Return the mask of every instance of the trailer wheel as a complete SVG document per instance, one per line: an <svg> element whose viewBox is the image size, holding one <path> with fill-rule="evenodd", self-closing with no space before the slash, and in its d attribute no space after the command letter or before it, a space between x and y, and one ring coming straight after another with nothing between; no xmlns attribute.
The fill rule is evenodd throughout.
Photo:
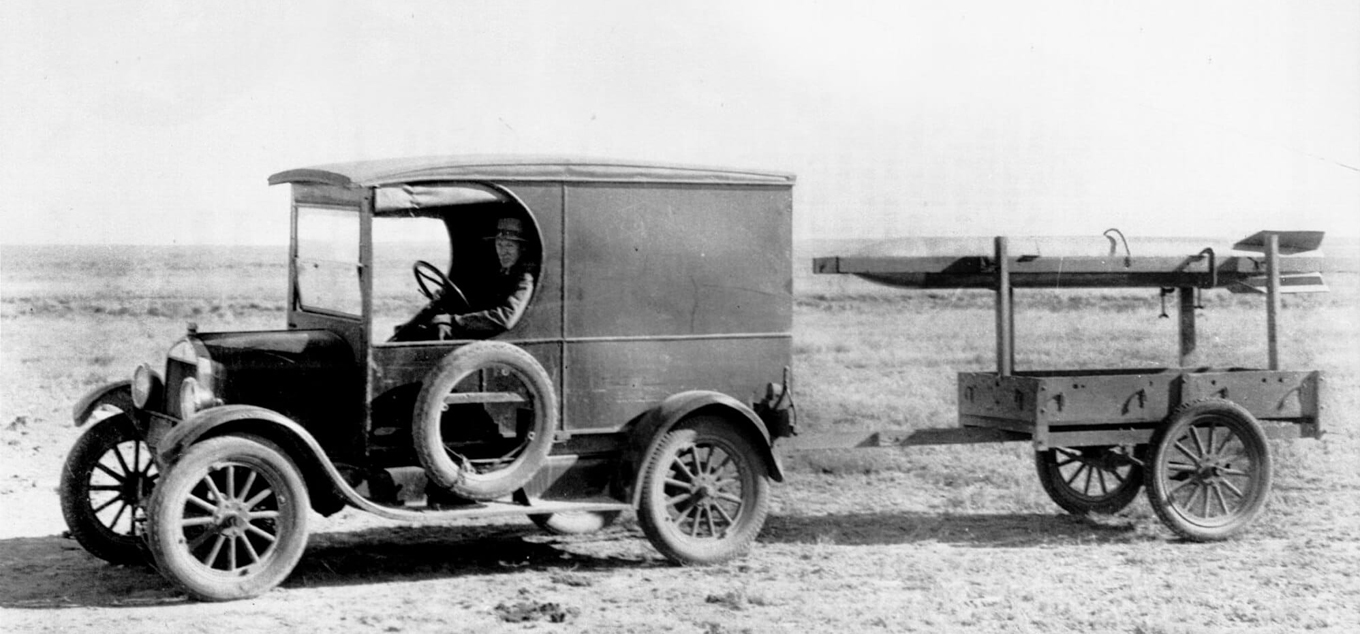
<svg viewBox="0 0 1360 634"><path fill-rule="evenodd" d="M509 495L530 481L545 461L553 443L558 418L555 392L549 375L533 356L516 346L501 342L482 341L469 344L444 357L424 380L413 414L413 434L416 452L430 479L460 496L471 500L490 500ZM458 391L484 391L502 394L520 394L527 404L489 405L473 403L449 407L445 399ZM488 412L487 407L509 408L499 412L507 420L497 423ZM479 380L486 385L468 387Z"/></svg>
<svg viewBox="0 0 1360 634"><path fill-rule="evenodd" d="M669 559L682 564L710 564L723 562L741 555L748 549L762 527L768 512L769 499L766 466L757 449L748 438L721 418L701 415L685 421L666 435L650 454L643 469L641 502L638 512L639 523L654 547Z"/></svg>
<svg viewBox="0 0 1360 634"><path fill-rule="evenodd" d="M1143 468L1115 447L1083 447L1073 448L1057 447L1035 453L1036 468L1042 488L1057 505L1070 513L1081 515L1089 513L1115 513L1124 508L1136 498L1144 480Z"/></svg>
<svg viewBox="0 0 1360 634"><path fill-rule="evenodd" d="M212 438L190 447L181 459L164 473L148 507L148 544L160 571L189 595L200 600L219 601L253 597L270 590L286 579L301 558L307 542L308 492L297 467L276 445L257 437L225 436Z"/></svg>
<svg viewBox="0 0 1360 634"><path fill-rule="evenodd" d="M604 529L610 526L620 517L621 513L617 511L586 511L578 512L530 515L529 519L542 530L557 535L579 535L593 533Z"/></svg>
<svg viewBox="0 0 1360 634"><path fill-rule="evenodd" d="M143 562L145 558L140 532L145 518L144 507L157 479L157 470L150 451L130 419L120 414L98 421L77 440L67 457L60 477L59 494L63 515L70 533L85 550L105 561L122 564Z"/></svg>
<svg viewBox="0 0 1360 634"><path fill-rule="evenodd" d="M1225 539L1243 530L1263 509L1271 486L1272 462L1265 435L1258 421L1240 405L1221 399L1209 399L1183 405L1152 436L1150 469L1147 478L1147 492L1150 503L1161 520L1174 532L1188 539L1206 541Z"/></svg>

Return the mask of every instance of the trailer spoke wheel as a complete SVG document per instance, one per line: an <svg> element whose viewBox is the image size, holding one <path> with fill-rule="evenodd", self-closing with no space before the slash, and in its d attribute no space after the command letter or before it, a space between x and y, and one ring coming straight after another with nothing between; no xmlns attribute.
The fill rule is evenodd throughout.
<svg viewBox="0 0 1360 634"><path fill-rule="evenodd" d="M306 488L296 466L273 444L258 438L230 436L209 439L190 448L183 458L168 470L149 507L149 544L161 572L195 598L214 601L246 598L262 594L282 582L294 568L306 546L306 522L309 505Z"/></svg>
<svg viewBox="0 0 1360 634"><path fill-rule="evenodd" d="M729 560L745 552L761 529L768 511L768 486L763 460L749 440L723 419L698 416L667 434L652 452L643 473L643 498L638 514L639 523L655 547L673 561L688 564L710 564Z"/></svg>
<svg viewBox="0 0 1360 634"><path fill-rule="evenodd" d="M1118 447L1085 447L1073 448L1057 447L1036 453L1036 466L1041 485L1052 500L1067 512L1080 515L1090 513L1115 513L1124 508L1136 498L1144 478L1142 468Z"/></svg>
<svg viewBox="0 0 1360 634"><path fill-rule="evenodd" d="M1264 432L1254 417L1239 405L1218 398L1187 404L1155 433L1152 440L1153 453L1148 480L1148 499L1161 520L1178 535L1198 541L1218 540L1232 536L1246 527L1264 507L1272 480L1272 462Z"/></svg>
<svg viewBox="0 0 1360 634"><path fill-rule="evenodd" d="M130 419L120 414L96 422L75 444L68 456L62 472L59 489L63 515L71 535L90 553L111 563L136 563L145 560L140 534L144 528L146 501L153 489L158 473L150 451Z"/></svg>

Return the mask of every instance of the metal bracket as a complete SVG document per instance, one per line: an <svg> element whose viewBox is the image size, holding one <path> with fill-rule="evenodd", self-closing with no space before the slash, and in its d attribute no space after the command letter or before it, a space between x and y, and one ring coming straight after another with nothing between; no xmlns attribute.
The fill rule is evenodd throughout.
<svg viewBox="0 0 1360 634"><path fill-rule="evenodd" d="M1212 248L1206 247L1197 254L1196 259L1201 258L1207 255L1209 260L1209 266L1210 282L1206 285L1201 283L1200 288L1215 288L1218 284L1218 274L1216 264L1216 255Z"/></svg>
<svg viewBox="0 0 1360 634"><path fill-rule="evenodd" d="M1111 233L1118 235L1123 244L1125 252L1124 264L1125 268L1131 267L1131 253L1126 238L1118 228L1110 228L1101 234L1110 241L1110 256L1117 255L1117 243Z"/></svg>

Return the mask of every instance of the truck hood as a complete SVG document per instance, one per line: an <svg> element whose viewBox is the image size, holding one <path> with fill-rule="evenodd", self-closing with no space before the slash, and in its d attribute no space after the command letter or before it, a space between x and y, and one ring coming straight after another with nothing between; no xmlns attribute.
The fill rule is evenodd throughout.
<svg viewBox="0 0 1360 634"><path fill-rule="evenodd" d="M212 360L227 367L270 367L276 369L350 365L355 363L355 354L339 335L323 330L291 330L287 331L268 331L201 333L196 336L207 349Z"/></svg>

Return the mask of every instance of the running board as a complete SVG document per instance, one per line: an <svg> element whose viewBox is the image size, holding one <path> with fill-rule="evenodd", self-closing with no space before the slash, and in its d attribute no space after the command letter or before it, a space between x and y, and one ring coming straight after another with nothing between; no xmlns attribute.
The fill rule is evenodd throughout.
<svg viewBox="0 0 1360 634"><path fill-rule="evenodd" d="M312 435L292 421L279 416L287 427L305 446L317 465L321 467L331 484L350 506L386 519L418 523L440 523L461 519L599 511L625 511L634 508L631 504L604 496L565 501L528 499L528 504L516 502L508 498L485 502L473 502L444 509L433 509L426 507L397 507L373 502L351 484L329 458ZM206 411L211 412L246 406L224 406ZM363 489L368 492L366 484Z"/></svg>
<svg viewBox="0 0 1360 634"><path fill-rule="evenodd" d="M346 486L345 496L350 505L369 513L391 520L420 523L439 523L463 519L584 512L611 511L624 511L633 509L632 504L607 497L594 497L568 501L529 499L528 504L523 504L507 498L492 501L474 502L433 508L428 506L395 507L377 503L361 496L351 488Z"/></svg>
<svg viewBox="0 0 1360 634"><path fill-rule="evenodd" d="M568 501L530 499L528 506L508 499L480 502L469 502L461 505L438 508L422 507L400 508L377 504L363 499L363 504L354 504L360 509L388 519L421 523L441 523L463 519L519 516L529 515L632 510L631 504L607 497L597 497Z"/></svg>

